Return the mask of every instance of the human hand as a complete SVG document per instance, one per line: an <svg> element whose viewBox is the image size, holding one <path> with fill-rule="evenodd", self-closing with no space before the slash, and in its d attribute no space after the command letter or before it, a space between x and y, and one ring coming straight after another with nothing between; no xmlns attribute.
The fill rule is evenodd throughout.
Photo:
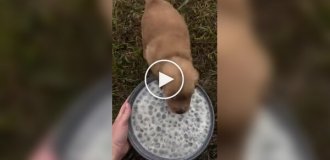
<svg viewBox="0 0 330 160"><path fill-rule="evenodd" d="M52 136L49 136L43 139L43 140L32 154L29 159L30 160L57 160L54 149L53 150Z"/></svg>
<svg viewBox="0 0 330 160"><path fill-rule="evenodd" d="M129 151L130 146L127 139L128 131L128 121L131 113L131 109L130 105L126 100L122 106L112 126L112 160L119 160L123 158L126 153L127 155L128 149Z"/></svg>
<svg viewBox="0 0 330 160"><path fill-rule="evenodd" d="M124 104L122 106L117 116L115 121L112 126L112 159L115 160L119 160L123 158L128 151L130 147L130 146L127 139L128 131L128 121L131 113L131 109L130 105L126 100ZM52 147L53 145L52 136L49 136L45 138L44 139L30 157L29 160L57 160L54 150Z"/></svg>

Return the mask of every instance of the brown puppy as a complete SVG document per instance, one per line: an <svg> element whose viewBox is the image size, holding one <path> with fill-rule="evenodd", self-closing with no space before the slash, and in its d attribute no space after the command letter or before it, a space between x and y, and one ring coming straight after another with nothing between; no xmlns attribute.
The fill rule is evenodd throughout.
<svg viewBox="0 0 330 160"><path fill-rule="evenodd" d="M184 75L184 85L180 93L172 99L167 100L167 102L172 111L176 113L181 114L185 112L189 109L191 97L193 93L198 80L199 75L197 71L193 66L190 47L190 41L188 28L183 18L171 4L164 0L146 0L144 14L142 18L142 34L144 57L149 65L158 60L167 59L176 62L181 68ZM163 92L165 96L170 96L176 93L180 87L181 83L181 75L179 70L172 64L163 62L156 65L151 69L153 74L156 76L161 72L174 78L174 80L162 88Z"/></svg>

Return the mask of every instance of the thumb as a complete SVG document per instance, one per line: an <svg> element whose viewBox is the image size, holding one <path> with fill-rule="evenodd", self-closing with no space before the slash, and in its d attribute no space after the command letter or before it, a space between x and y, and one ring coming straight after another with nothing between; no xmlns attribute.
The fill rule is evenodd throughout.
<svg viewBox="0 0 330 160"><path fill-rule="evenodd" d="M121 118L120 118L122 123L128 123L129 118L131 113L131 107L129 103L127 101L124 105L125 108L123 114L122 112Z"/></svg>

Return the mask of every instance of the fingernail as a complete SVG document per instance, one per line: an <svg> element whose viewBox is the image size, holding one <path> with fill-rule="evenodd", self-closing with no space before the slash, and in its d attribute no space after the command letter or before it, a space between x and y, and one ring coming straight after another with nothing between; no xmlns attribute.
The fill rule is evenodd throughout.
<svg viewBox="0 0 330 160"><path fill-rule="evenodd" d="M130 108L130 104L127 102L125 105L126 108Z"/></svg>
<svg viewBox="0 0 330 160"><path fill-rule="evenodd" d="M123 104L122 109L123 114L124 113L127 107L126 108L126 104Z"/></svg>
<svg viewBox="0 0 330 160"><path fill-rule="evenodd" d="M127 103L126 106L125 105L126 109L125 111L127 112L129 109L129 105Z"/></svg>

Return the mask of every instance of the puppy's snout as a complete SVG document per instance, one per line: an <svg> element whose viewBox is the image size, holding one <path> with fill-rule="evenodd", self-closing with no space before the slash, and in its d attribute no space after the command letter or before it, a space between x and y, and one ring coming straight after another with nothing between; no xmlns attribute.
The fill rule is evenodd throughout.
<svg viewBox="0 0 330 160"><path fill-rule="evenodd" d="M178 114L182 114L186 113L189 109L189 106L175 106L177 107L172 108L174 107L171 108L174 113Z"/></svg>
<svg viewBox="0 0 330 160"><path fill-rule="evenodd" d="M182 108L179 109L175 112L178 114L184 114L186 111Z"/></svg>
<svg viewBox="0 0 330 160"><path fill-rule="evenodd" d="M190 103L187 103L191 101L182 100L174 99L169 99L171 100L167 100L167 103L170 110L174 113L178 114L182 114L186 113L189 109Z"/></svg>

